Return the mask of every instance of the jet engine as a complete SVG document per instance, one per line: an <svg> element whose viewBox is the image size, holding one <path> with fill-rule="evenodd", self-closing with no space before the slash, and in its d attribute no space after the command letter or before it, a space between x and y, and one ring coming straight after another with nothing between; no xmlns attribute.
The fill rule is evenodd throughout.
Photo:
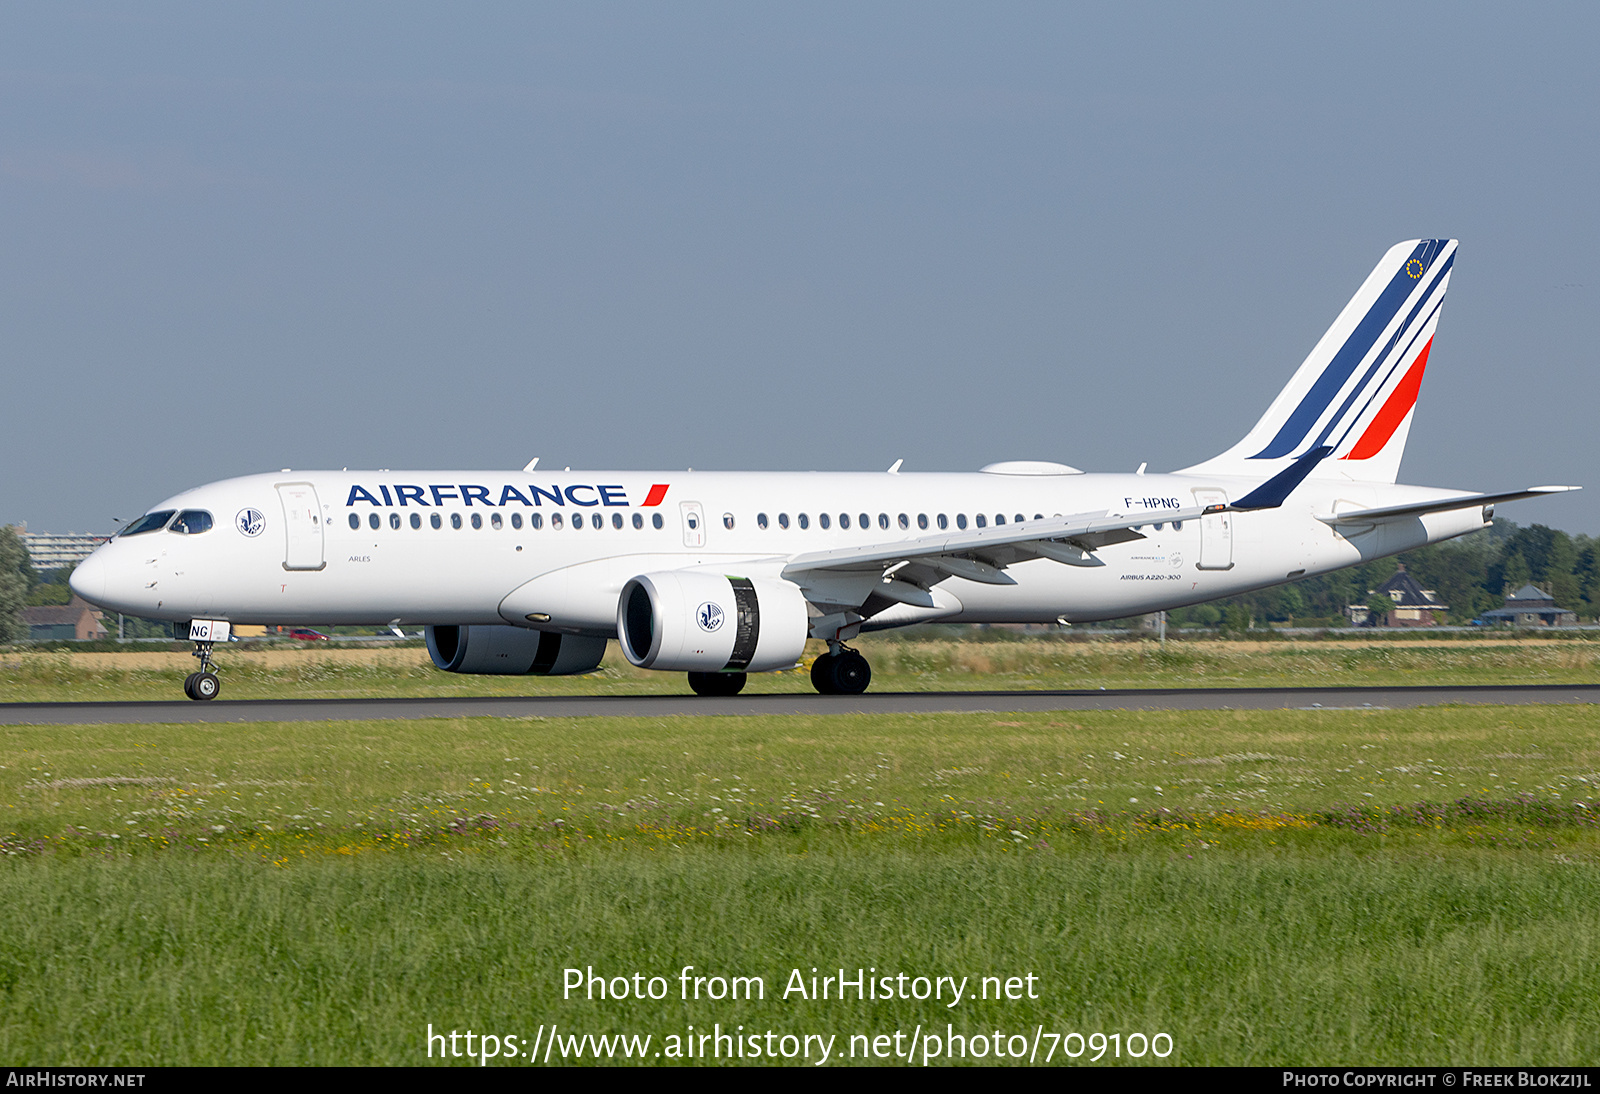
<svg viewBox="0 0 1600 1094"><path fill-rule="evenodd" d="M538 631L514 626L473 624L428 626L426 630L427 649L435 665L445 671L465 674L532 675L569 675L590 672L598 666L605 652L606 639Z"/></svg>
<svg viewBox="0 0 1600 1094"><path fill-rule="evenodd" d="M809 628L806 600L797 586L781 580L747 578L694 571L668 571L640 575L626 582L619 597L618 630L624 654L634 666L650 669L697 672L758 672L789 667L801 658Z"/></svg>

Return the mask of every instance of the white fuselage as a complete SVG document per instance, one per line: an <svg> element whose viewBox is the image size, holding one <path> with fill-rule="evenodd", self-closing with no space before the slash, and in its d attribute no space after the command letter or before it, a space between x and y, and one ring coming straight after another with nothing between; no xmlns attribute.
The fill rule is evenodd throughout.
<svg viewBox="0 0 1600 1094"><path fill-rule="evenodd" d="M1013 584L993 584L952 576L936 584L936 607L898 604L867 619L867 629L921 622L1049 622L1116 618L1203 602L1352 565L1485 527L1479 507L1337 530L1319 516L1456 496L1460 491L1315 479L1304 482L1280 508L1169 522L1163 512L1237 499L1260 481L1175 474L568 472L316 472L247 476L206 485L169 498L154 510L204 510L213 527L196 535L167 530L119 536L98 549L76 572L72 586L89 600L113 612L178 621L208 617L243 624L506 624L615 638L619 592L629 579L646 572L696 569L777 579L794 556L854 546L887 545L964 528L1092 512L1149 514L1140 540L1102 547L1096 565L1067 565L1041 557L1008 567ZM824 579L797 582L818 615L851 598Z"/></svg>

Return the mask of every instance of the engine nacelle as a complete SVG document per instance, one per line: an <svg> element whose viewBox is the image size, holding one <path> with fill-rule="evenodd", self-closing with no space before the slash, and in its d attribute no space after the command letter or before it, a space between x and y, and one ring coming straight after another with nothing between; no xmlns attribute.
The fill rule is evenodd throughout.
<svg viewBox="0 0 1600 1094"><path fill-rule="evenodd" d="M703 572L669 571L643 574L628 581L621 592L618 609L618 631L623 652L633 665L649 669L703 672L758 672L789 667L801 658L809 628L806 601L798 586L779 580L743 578Z"/></svg>
<svg viewBox="0 0 1600 1094"><path fill-rule="evenodd" d="M473 624L426 627L427 648L434 664L444 671L468 674L525 675L566 675L590 672L598 666L605 653L606 639L537 631L514 626Z"/></svg>

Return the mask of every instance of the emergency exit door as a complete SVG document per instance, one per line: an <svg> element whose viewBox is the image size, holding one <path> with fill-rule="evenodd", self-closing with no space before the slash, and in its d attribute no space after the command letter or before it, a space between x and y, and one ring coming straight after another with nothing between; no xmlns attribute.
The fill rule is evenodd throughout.
<svg viewBox="0 0 1600 1094"><path fill-rule="evenodd" d="M692 501L680 502L680 508L683 525L683 541L685 546L691 548L703 548L706 543L706 532L704 515L701 503Z"/></svg>

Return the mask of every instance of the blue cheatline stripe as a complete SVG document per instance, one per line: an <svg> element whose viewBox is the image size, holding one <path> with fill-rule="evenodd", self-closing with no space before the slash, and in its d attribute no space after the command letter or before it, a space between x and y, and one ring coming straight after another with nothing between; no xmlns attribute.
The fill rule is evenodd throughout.
<svg viewBox="0 0 1600 1094"><path fill-rule="evenodd" d="M1349 337L1269 444L1250 459L1278 458L1292 452L1305 437L1416 287L1418 279L1408 276L1405 266L1414 260L1426 264L1432 253L1443 241L1425 240L1419 242Z"/></svg>
<svg viewBox="0 0 1600 1094"><path fill-rule="evenodd" d="M1405 357L1421 332L1442 304L1444 278L1453 263L1453 253L1440 268L1430 287L1423 295L1384 348L1374 359L1366 374L1351 391L1337 413L1328 420L1315 444L1320 445L1326 442L1330 434L1342 423L1347 423L1345 431L1346 436L1354 419L1345 417L1355 401L1365 395L1366 400L1362 407L1363 413L1392 373L1394 365ZM1373 377L1386 365L1391 366L1380 382L1373 386ZM1405 349L1397 356L1392 356L1395 346L1405 339ZM1424 308L1428 309L1421 323L1415 321Z"/></svg>

